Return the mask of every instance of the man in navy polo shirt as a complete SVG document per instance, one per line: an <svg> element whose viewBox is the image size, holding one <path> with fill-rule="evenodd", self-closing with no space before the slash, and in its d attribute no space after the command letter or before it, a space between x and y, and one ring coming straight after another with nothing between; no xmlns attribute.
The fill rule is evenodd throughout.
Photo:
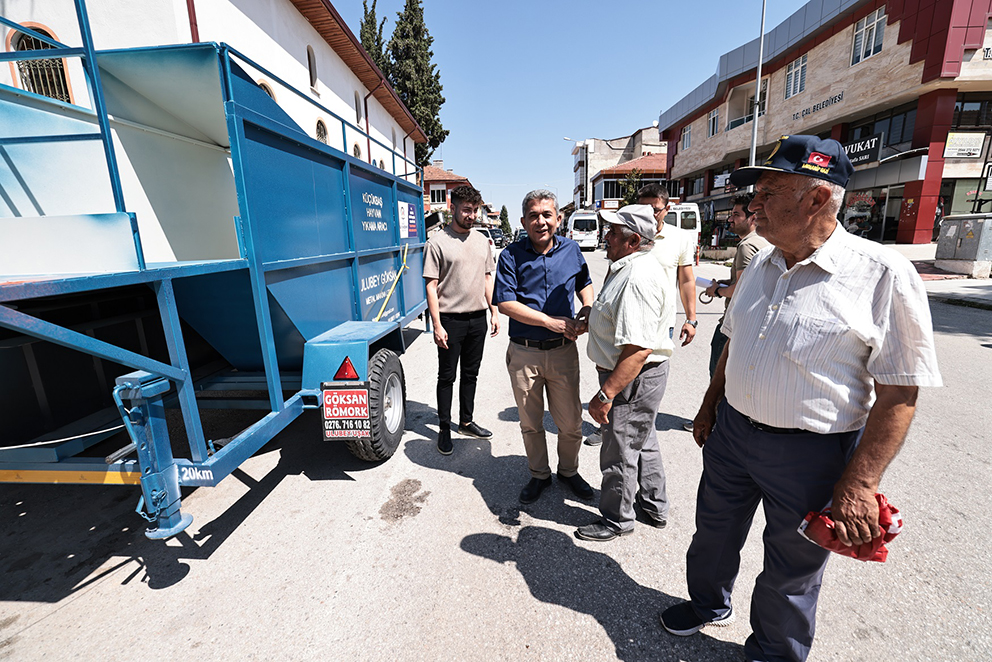
<svg viewBox="0 0 992 662"><path fill-rule="evenodd" d="M561 219L555 195L547 190L535 190L525 195L521 222L527 234L503 250L498 260L493 299L500 312L510 317L507 365L518 409L521 429L532 477L519 496L523 504L535 502L552 481L544 425L544 392L548 397L548 408L558 429L558 477L581 499L591 499L594 491L578 473L578 456L581 445L581 423L582 407L579 395L579 365L575 339L587 330L588 316L595 296L587 265L579 247L574 241L555 235ZM574 310L574 299L577 294L582 306L576 317Z"/></svg>

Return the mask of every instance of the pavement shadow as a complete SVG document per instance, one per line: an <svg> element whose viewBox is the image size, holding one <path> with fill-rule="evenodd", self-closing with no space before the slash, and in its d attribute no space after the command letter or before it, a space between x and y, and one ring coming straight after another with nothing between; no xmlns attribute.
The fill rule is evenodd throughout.
<svg viewBox="0 0 992 662"><path fill-rule="evenodd" d="M134 568L121 584L139 581L156 590L178 584L191 570L186 560L208 560L287 476L302 475L312 480L355 480L348 474L375 466L354 457L343 443L327 443L321 439L319 415L314 411L307 411L258 452L280 451L279 463L258 480L238 468L225 480L239 480L250 488L221 514L209 522L198 521L194 506L184 503L184 511L194 516L195 535L184 531L169 542L147 540L144 533L147 523L133 511L141 492L137 486L37 485L4 486L0 502L0 601L58 602L125 566ZM257 412L224 412L221 417L204 410L203 421L207 437L216 439L235 434L258 417ZM184 501L198 490L212 488L182 488Z"/></svg>
<svg viewBox="0 0 992 662"><path fill-rule="evenodd" d="M414 463L431 469L450 472L470 479L491 512L506 526L519 526L521 510L533 518L573 526L588 524L597 518L598 490L589 502L579 501L568 488L559 484L555 477L555 485L545 490L538 502L526 505L519 504L519 492L530 478L526 457L522 455L493 456L491 443L487 440L461 438L453 431L454 452L448 456L440 455L436 448L436 414L425 417L434 422L434 427L429 427L424 423L415 423L407 428L424 438L409 439L403 446L405 454ZM417 413L434 411L425 405L408 401L408 420L421 420ZM588 504L583 508L570 502Z"/></svg>
<svg viewBox="0 0 992 662"><path fill-rule="evenodd" d="M931 300L930 305L934 332L939 333L985 337L992 337L992 311L967 306L935 301Z"/></svg>
<svg viewBox="0 0 992 662"><path fill-rule="evenodd" d="M692 419L660 412L656 416L655 426L657 431L680 430L684 430L683 425L692 421Z"/></svg>
<svg viewBox="0 0 992 662"><path fill-rule="evenodd" d="M667 634L658 622L658 613L682 600L640 584L630 577L616 561L607 554L590 550L576 544L566 533L542 527L529 526L520 529L516 541L507 536L488 533L472 534L462 539L461 548L468 553L500 563L514 563L526 582L531 594L540 601L561 606L594 617L613 641L617 658L624 661L699 662L744 660L743 648L740 644L724 642L701 633L692 637L678 638Z"/></svg>
<svg viewBox="0 0 992 662"><path fill-rule="evenodd" d="M519 423L519 412L518 407L514 406L505 408L497 414L497 418L502 421ZM559 431L550 413L545 410L543 420L543 426L548 433L557 435ZM595 424L585 420L582 420L582 434L584 438L598 430ZM583 410L587 409L587 404L583 403Z"/></svg>

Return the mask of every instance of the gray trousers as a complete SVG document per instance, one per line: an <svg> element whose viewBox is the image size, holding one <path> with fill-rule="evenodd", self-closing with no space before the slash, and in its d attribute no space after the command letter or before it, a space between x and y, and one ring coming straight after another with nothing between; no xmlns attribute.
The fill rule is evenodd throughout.
<svg viewBox="0 0 992 662"><path fill-rule="evenodd" d="M862 431L830 434L803 433L781 434L759 431L724 400L718 408L717 424L703 448L703 471L698 489L695 532L687 554L687 578L692 607L704 621L723 615L731 608L731 594L739 569L740 555L759 502L763 505L766 523L763 534L764 564L751 596L751 634L745 642L746 660L768 662L801 661L807 658L815 630L815 615L823 572L830 553L802 537L796 530L809 511L822 509L832 497L833 489L858 443Z"/></svg>
<svg viewBox="0 0 992 662"><path fill-rule="evenodd" d="M628 531L633 528L635 519L634 504L635 496L640 495L641 505L648 514L658 519L667 519L669 505L667 499L665 474L655 428L656 414L666 388L669 371L669 362L665 361L645 369L615 398L608 416L609 422L601 427L602 439L600 463L603 476L601 491L600 509L604 524L616 531ZM610 373L599 372L601 387Z"/></svg>

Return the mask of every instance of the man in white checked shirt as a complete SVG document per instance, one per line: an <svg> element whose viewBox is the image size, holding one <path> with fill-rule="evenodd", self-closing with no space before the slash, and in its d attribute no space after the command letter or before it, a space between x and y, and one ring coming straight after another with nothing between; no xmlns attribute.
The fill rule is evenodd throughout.
<svg viewBox="0 0 992 662"><path fill-rule="evenodd" d="M811 136L783 136L763 165L737 170L730 179L738 187L755 184L756 196L749 209L756 214L757 231L773 245L756 254L740 279L722 328L729 340L694 422L694 439L703 449L704 467L697 498L696 531L686 557L690 600L663 611L660 621L670 633L686 637L707 625L721 625L733 621L731 594L739 565L739 555L759 501L765 510L764 566L752 592L751 633L744 645L747 660L806 660L813 640L817 599L828 552L801 537L796 530L806 513L823 509L830 500L839 539L845 544L864 544L881 535L875 497L884 469L899 451L914 415L918 386L941 386L926 293L913 265L892 250L849 234L835 221L852 168L840 143Z"/></svg>

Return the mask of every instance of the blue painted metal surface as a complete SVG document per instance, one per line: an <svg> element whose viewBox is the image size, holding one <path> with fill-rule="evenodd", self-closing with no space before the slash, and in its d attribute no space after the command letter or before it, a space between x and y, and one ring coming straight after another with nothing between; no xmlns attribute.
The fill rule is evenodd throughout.
<svg viewBox="0 0 992 662"><path fill-rule="evenodd" d="M94 109L88 110L0 84L0 109L7 120L0 127L0 237L4 250L39 256L52 248L29 230L63 223L65 259L35 261L12 271L0 264L0 328L9 330L21 351L0 353L0 373L14 376L13 390L0 395L31 404L13 428L49 439L70 428L53 402L60 397L55 381L91 380L90 388L112 389L102 374L119 364L139 371L117 377L113 395L139 459L103 460L70 456L88 444L75 439L6 452L10 442L0 436L0 481L142 484L142 515L154 523L148 537L165 538L182 531L192 519L181 511L180 486L215 485L307 409L347 356L365 381L371 345L405 348L401 330L427 308L421 272L425 237L421 189L404 178L418 172L413 163L252 60L225 45L207 44L95 51L83 0L75 0L83 46L73 49L0 17L0 23L35 37L54 48L0 54L0 61L76 56L82 61ZM186 327L195 330L198 341L239 371L235 377L212 374L210 389L256 386L267 392L267 415L217 449L203 434L198 411L217 402L199 402ZM341 123L344 151L315 141L255 83L242 65L255 69ZM154 304L135 311L133 334L98 322L77 328L67 321L79 300L99 317L104 298L109 310L138 306L150 285ZM346 153L349 130L389 151L405 172L396 176ZM189 458L174 458L165 421L165 408L178 403L187 432ZM125 208L131 186L147 204L140 213ZM72 249L84 255L112 252L119 261L76 259ZM66 192L50 185L51 170L76 188ZM123 183L117 159L127 159L132 178ZM257 400L227 401L231 407L260 406ZM44 372L48 364L62 365L62 371ZM110 234L85 231L87 223ZM301 389L284 400L284 389ZM38 405L24 398L34 390Z"/></svg>

